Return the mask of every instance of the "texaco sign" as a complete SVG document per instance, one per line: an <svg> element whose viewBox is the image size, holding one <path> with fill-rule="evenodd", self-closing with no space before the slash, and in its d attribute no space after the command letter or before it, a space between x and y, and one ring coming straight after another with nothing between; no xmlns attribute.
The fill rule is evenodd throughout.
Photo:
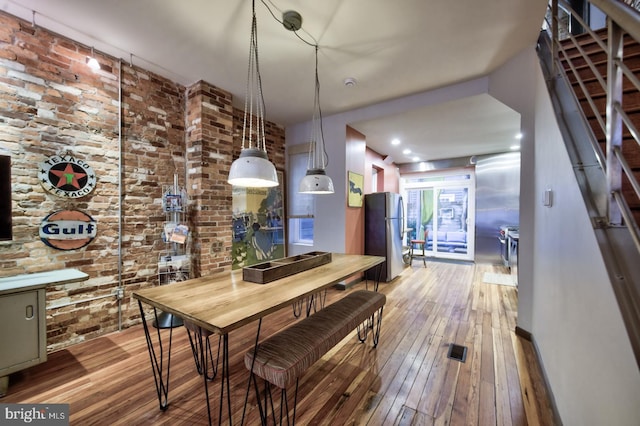
<svg viewBox="0 0 640 426"><path fill-rule="evenodd" d="M57 196L67 198L79 198L87 195L96 187L96 176L90 165L83 161L75 158L69 154L51 156L43 162L39 164L38 178L44 189Z"/></svg>
<svg viewBox="0 0 640 426"><path fill-rule="evenodd" d="M44 243L51 247L61 250L71 250L81 248L89 244L95 237L97 233L97 225L94 219L87 214L78 210L60 210L50 214L41 222L39 233L40 237Z"/></svg>

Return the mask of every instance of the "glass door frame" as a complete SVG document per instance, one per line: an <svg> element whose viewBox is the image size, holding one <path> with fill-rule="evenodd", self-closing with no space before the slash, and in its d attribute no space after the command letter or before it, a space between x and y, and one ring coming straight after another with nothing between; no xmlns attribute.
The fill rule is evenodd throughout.
<svg viewBox="0 0 640 426"><path fill-rule="evenodd" d="M476 178L474 169L463 168L444 171L438 171L418 173L412 173L400 177L400 192L405 203L409 201L408 191L421 190L433 190L434 198L434 219L437 214L437 208L438 204L437 195L439 189L463 188L467 188L467 215L466 219L467 245L466 253L442 251L434 250L436 243L431 247L426 247L428 257L470 261L474 261L475 255L475 213L476 208L475 197ZM434 230L437 242L438 220L433 220L434 224ZM407 220L408 214L408 205L405 205L405 221ZM455 179L455 176L468 176L468 179ZM422 179L430 179L427 181L419 181ZM405 229L408 225L405 222ZM440 178L444 180L436 180Z"/></svg>

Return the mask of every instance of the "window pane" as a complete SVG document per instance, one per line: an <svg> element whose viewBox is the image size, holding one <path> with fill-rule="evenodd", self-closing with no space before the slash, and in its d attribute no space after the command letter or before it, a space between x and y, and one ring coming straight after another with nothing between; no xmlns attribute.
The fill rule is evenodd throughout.
<svg viewBox="0 0 640 426"><path fill-rule="evenodd" d="M288 191L289 195L289 217L304 216L313 216L314 212L314 197L310 194L302 194L298 192L299 184L302 179L306 175L308 154L304 153L305 154L299 154L289 155L289 170L291 179Z"/></svg>
<svg viewBox="0 0 640 426"><path fill-rule="evenodd" d="M300 223L300 227L299 238L301 240L313 241L313 219L309 218L299 219Z"/></svg>
<svg viewBox="0 0 640 426"><path fill-rule="evenodd" d="M293 218L289 220L289 226L290 236L291 242L295 244L313 245L313 218Z"/></svg>

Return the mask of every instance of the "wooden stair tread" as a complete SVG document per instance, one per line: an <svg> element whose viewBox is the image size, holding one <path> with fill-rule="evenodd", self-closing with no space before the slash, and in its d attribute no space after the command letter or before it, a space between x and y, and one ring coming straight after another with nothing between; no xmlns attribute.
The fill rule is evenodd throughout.
<svg viewBox="0 0 640 426"><path fill-rule="evenodd" d="M572 39L568 38L560 42L566 53L560 53L561 63L583 111L602 150L606 155L606 133L596 118L598 115L605 121L607 100L606 89L602 85ZM602 79L606 82L608 70L607 59L607 54L588 32L573 37L587 55ZM635 127L640 129L640 92L627 77L623 77L622 86L622 105L623 109ZM640 147L625 124L623 123L622 153L626 161L632 169L635 179L640 180ZM627 34L623 35L623 62L636 76L640 76L640 44ZM636 194L627 176L623 176L621 188L622 195L631 210L636 222L640 224L640 200ZM606 44L608 40L607 28L594 31L602 42ZM578 84L578 78L582 81L588 96ZM597 111L593 110L588 100L589 96Z"/></svg>

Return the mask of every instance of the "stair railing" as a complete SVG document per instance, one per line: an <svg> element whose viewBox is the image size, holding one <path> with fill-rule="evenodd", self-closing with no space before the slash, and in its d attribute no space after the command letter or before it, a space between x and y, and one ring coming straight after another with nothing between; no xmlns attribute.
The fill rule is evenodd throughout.
<svg viewBox="0 0 640 426"><path fill-rule="evenodd" d="M602 131L606 136L606 151L603 153L595 137L590 140L598 162L606 174L609 197L604 220L609 226L628 226L637 249L640 251L640 229L626 201L622 195L622 184L623 176L628 180L637 197L640 198L640 184L636 178L622 150L623 124L627 127L636 144L640 145L640 133L623 109L623 75L632 83L636 91L640 93L640 80L623 62L623 37L625 33L640 43L640 14L630 6L619 0L593 0L589 2L607 15L608 42L603 41L597 33L563 0L552 0L550 7L551 22L547 21L547 26L551 31L553 63L553 73L561 72L560 57L565 60L582 91ZM591 70L607 96L605 118L599 113L594 99L590 96L585 84L570 58L567 49L563 47L560 38L561 32L571 39L573 48L580 52L581 58ZM571 31L562 31L561 24L563 16L576 21L584 29L607 56L607 78L603 77Z"/></svg>
<svg viewBox="0 0 640 426"><path fill-rule="evenodd" d="M607 29L607 39L606 43L565 0L550 0L545 29L548 36L539 39L550 44L540 47L542 61L549 73L548 81L551 93L564 96L567 91L562 81L569 81L568 74L576 81L581 90L602 134L607 137L604 152L598 143L591 126L584 126L581 132L591 144L585 144L580 136L569 137L567 148L572 159L594 228L627 330L637 363L640 368L640 270L636 267L640 260L640 228L622 192L623 181L628 180L632 189L627 196L640 198L640 186L622 149L623 141L623 132L625 125L631 138L624 143L640 144L640 133L623 108L623 97L628 97L631 91L640 99L640 79L624 64L623 43L626 35L640 42L640 13L620 0L591 0L586 2L586 7L595 6L606 15ZM606 104L604 117L598 112L597 101L590 96L587 84L580 76L575 61L563 45L567 38L571 39L571 48L580 53L579 61L587 65L606 94ZM607 74L605 78L571 32L571 23L582 28L607 57ZM579 107L577 113L587 123L585 112ZM630 82L623 93L623 83L625 78ZM577 95L573 91L574 103L580 105ZM563 67L561 59L568 63L568 70ZM562 125L574 128L570 121ZM555 104L564 105L559 99ZM545 60L546 55L551 56L550 60Z"/></svg>

